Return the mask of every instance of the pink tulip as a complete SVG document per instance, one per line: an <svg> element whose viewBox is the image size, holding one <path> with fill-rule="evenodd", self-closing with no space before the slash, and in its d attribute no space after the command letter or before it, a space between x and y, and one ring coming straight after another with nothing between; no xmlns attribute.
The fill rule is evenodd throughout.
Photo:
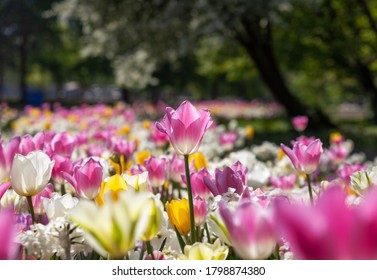
<svg viewBox="0 0 377 280"><path fill-rule="evenodd" d="M276 242L273 215L269 208L263 208L256 205L251 202L242 202L233 212L227 208L226 204L223 200L220 204L220 213L228 230L231 243L234 249L239 256L244 259L265 259L269 257L275 248Z"/></svg>
<svg viewBox="0 0 377 280"><path fill-rule="evenodd" d="M27 134L22 137L21 140L19 147L19 153L25 156L31 152L36 150L35 144L34 143L33 138L32 136Z"/></svg>
<svg viewBox="0 0 377 280"><path fill-rule="evenodd" d="M355 164L353 165L345 163L342 167L338 169L337 173L340 178L349 186L351 183L351 176L354 172L366 170L366 167L361 165L362 164Z"/></svg>
<svg viewBox="0 0 377 280"><path fill-rule="evenodd" d="M204 180L205 177L211 177L211 176L207 170L208 169L202 168L199 172L195 173L191 173L191 177L192 191L194 196L198 196L202 198L207 199L211 196L211 192L205 183Z"/></svg>
<svg viewBox="0 0 377 280"><path fill-rule="evenodd" d="M63 178L67 180L75 189L76 192L79 197L91 200L97 197L101 186L103 174L103 168L101 164L97 161L90 157L84 164L79 164L73 167L73 176L63 171L62 174Z"/></svg>
<svg viewBox="0 0 377 280"><path fill-rule="evenodd" d="M195 197L193 201L194 208L194 212L195 226L197 227L201 225L205 222L207 213L207 205L206 201L202 198L198 197Z"/></svg>
<svg viewBox="0 0 377 280"><path fill-rule="evenodd" d="M51 145L52 150L54 153L62 155L62 156L71 157L72 153L76 146L76 139L68 134L67 132L62 132L57 134L52 138Z"/></svg>
<svg viewBox="0 0 377 280"><path fill-rule="evenodd" d="M237 132L222 132L219 137L219 142L221 146L222 146L224 150L228 151L233 149L238 136Z"/></svg>
<svg viewBox="0 0 377 280"><path fill-rule="evenodd" d="M151 134L150 133L150 138L153 143L155 143L156 147L160 148L165 147L168 142L169 139L166 133L162 132L159 130L155 128L153 128Z"/></svg>
<svg viewBox="0 0 377 280"><path fill-rule="evenodd" d="M0 183L0 201L1 199L5 193L11 186L11 184L9 180L8 182L2 183Z"/></svg>
<svg viewBox="0 0 377 280"><path fill-rule="evenodd" d="M234 188L236 193L240 195L244 191L244 186L242 176L239 172L235 172L231 167L226 167L222 170L216 168L215 173L215 179L208 176L204 178L204 182L209 190L211 191L214 196L221 195L227 193L229 188Z"/></svg>
<svg viewBox="0 0 377 280"><path fill-rule="evenodd" d="M293 188L296 181L296 174L293 173L288 176L280 176L276 178L272 178L272 176L269 181L275 188L279 188L284 190L288 190Z"/></svg>
<svg viewBox="0 0 377 280"><path fill-rule="evenodd" d="M212 122L209 111L205 109L197 110L190 102L186 100L175 110L173 108L167 107L165 110L166 113L162 121L156 123L156 127L163 133L167 134L176 153L180 155L189 155L197 152L200 144L207 129L211 126Z"/></svg>
<svg viewBox="0 0 377 280"><path fill-rule="evenodd" d="M320 139L316 139L307 146L300 142L295 142L292 150L286 146L281 143L281 148L290 159L293 164L295 169L300 173L309 174L313 173L318 167L320 157L323 151L322 148L322 143Z"/></svg>
<svg viewBox="0 0 377 280"><path fill-rule="evenodd" d="M53 191L53 187L51 183L48 183L44 190L38 194L32 197L33 207L34 205L34 211L36 215L41 215L44 213L44 209L42 201L42 197L45 198L51 198L51 196L54 190Z"/></svg>
<svg viewBox="0 0 377 280"><path fill-rule="evenodd" d="M169 163L169 170L170 178L173 182L177 183L181 183L182 181L182 175L186 174L185 173L185 166L183 158L179 158L175 153Z"/></svg>
<svg viewBox="0 0 377 280"><path fill-rule="evenodd" d="M120 138L114 137L112 137L111 140L111 147L113 151L119 155L124 155L127 159L130 158L136 149L136 140L128 141Z"/></svg>
<svg viewBox="0 0 377 280"><path fill-rule="evenodd" d="M243 185L246 186L247 184L247 178L248 168L245 166L239 161L236 161L231 167L232 170L240 174L242 181Z"/></svg>
<svg viewBox="0 0 377 280"><path fill-rule="evenodd" d="M145 161L145 166L148 172L148 178L150 186L154 188L158 188L162 186L165 182L167 173L167 167L166 160L167 159L163 158L160 159L154 156L151 156L150 158Z"/></svg>
<svg viewBox="0 0 377 280"><path fill-rule="evenodd" d="M52 178L55 182L59 184L63 184L65 179L62 176L62 172L65 172L69 174L72 172L72 163L70 159L70 158L56 154L52 156L52 158L55 162L52 172Z"/></svg>
<svg viewBox="0 0 377 280"><path fill-rule="evenodd" d="M295 130L299 132L303 131L307 128L308 122L309 120L307 116L297 116L292 118L292 124Z"/></svg>
<svg viewBox="0 0 377 280"><path fill-rule="evenodd" d="M0 138L0 183L2 182L9 177L9 173L13 162L13 159L16 153L18 153L19 145L21 140L20 137L14 137L5 145L3 145L3 142Z"/></svg>
<svg viewBox="0 0 377 280"><path fill-rule="evenodd" d="M152 256L150 254L145 256L144 260L166 260L165 255L160 251L154 250L153 253L153 259Z"/></svg>
<svg viewBox="0 0 377 280"><path fill-rule="evenodd" d="M15 255L15 245L14 240L16 232L14 222L15 224L15 220L13 212L9 209L2 209L2 211L0 211L0 260L5 260L14 259Z"/></svg>
<svg viewBox="0 0 377 280"><path fill-rule="evenodd" d="M278 228L280 233L289 243L294 254L297 259L377 259L377 189L373 189L361 204L352 208L346 205L346 191L339 186L328 188L318 200L316 205L312 206L306 206L289 204L284 200L280 200L276 201L276 220L280 222Z"/></svg>

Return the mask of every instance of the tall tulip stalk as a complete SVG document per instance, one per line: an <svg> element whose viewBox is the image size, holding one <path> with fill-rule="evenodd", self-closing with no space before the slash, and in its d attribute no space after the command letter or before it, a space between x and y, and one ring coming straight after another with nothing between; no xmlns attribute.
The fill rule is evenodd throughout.
<svg viewBox="0 0 377 280"><path fill-rule="evenodd" d="M189 155L197 152L206 131L212 124L212 120L208 109L197 110L190 102L186 100L181 103L177 110L169 107L165 109L166 114L161 122L157 122L156 126L158 130L166 134L169 138L171 144L178 155L184 155L185 168L190 214L190 228L191 242L195 244L196 238L195 227L194 208L189 166Z"/></svg>

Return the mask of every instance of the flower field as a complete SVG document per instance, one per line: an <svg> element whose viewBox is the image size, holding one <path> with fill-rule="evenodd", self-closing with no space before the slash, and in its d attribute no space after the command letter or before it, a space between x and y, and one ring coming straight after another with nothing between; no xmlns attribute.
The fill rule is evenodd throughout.
<svg viewBox="0 0 377 280"><path fill-rule="evenodd" d="M271 118L281 114L281 108L275 104L207 101L193 104L185 100L178 107L141 105L132 107L120 103L112 107L104 105L84 105L68 109L59 105L25 108L22 113L1 104L0 177L0 259L106 260L111 259L134 260L182 260L271 259L275 260L308 259L377 259L377 188L377 166L359 153L353 153L353 143L339 133L331 133L326 140L304 134L309 121L305 115L292 118L292 127L297 133L297 138L288 143L275 144L268 142L257 145L253 143L254 131L252 121L256 118ZM248 120L247 124L239 124L235 119ZM218 118L228 120L225 124L218 122Z"/></svg>

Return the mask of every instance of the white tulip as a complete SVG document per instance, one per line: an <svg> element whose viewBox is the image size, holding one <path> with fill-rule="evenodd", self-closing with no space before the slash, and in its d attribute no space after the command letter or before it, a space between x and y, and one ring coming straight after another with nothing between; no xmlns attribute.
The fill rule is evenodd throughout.
<svg viewBox="0 0 377 280"><path fill-rule="evenodd" d="M10 179L12 187L16 193L22 196L32 196L36 195L42 191L46 186L50 179L54 163L44 152L40 151L34 151L25 156L20 154L16 154L14 158L12 168L11 167Z"/></svg>

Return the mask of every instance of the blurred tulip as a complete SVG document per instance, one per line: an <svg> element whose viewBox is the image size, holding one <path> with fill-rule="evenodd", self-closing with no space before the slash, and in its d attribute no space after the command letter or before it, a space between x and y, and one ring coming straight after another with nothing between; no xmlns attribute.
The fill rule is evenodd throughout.
<svg viewBox="0 0 377 280"><path fill-rule="evenodd" d="M220 204L220 212L230 236L231 242L233 247L239 256L244 259L265 259L269 257L275 248L276 242L274 225L272 212L267 209L257 206L250 202L244 202L237 206L235 210L231 211L227 208L226 203L222 201Z"/></svg>
<svg viewBox="0 0 377 280"><path fill-rule="evenodd" d="M207 167L207 160L203 154L202 152L197 152L195 153L190 155L189 158L189 162L192 163L193 163L194 166L196 171L198 172L200 170ZM191 164L190 163L190 169L192 169L191 166Z"/></svg>
<svg viewBox="0 0 377 280"><path fill-rule="evenodd" d="M133 175L123 174L122 177L125 181L128 187L132 187L136 191L147 191L148 189L148 173L146 170L145 172L138 174Z"/></svg>
<svg viewBox="0 0 377 280"><path fill-rule="evenodd" d="M128 187L126 181L118 174L114 174L116 175L111 176L107 181L102 183L99 194L96 199L96 201L99 205L103 205L105 202L105 196L107 193L111 193L111 197L115 202L118 198L119 191L120 192L128 189Z"/></svg>
<svg viewBox="0 0 377 280"><path fill-rule="evenodd" d="M62 156L57 154L51 156L55 163L52 172L52 179L58 184L63 184L65 179L62 175L62 171L63 172L70 174L72 173L72 162L69 157Z"/></svg>
<svg viewBox="0 0 377 280"><path fill-rule="evenodd" d="M67 132L63 132L56 134L53 138L51 142L51 147L53 152L60 155L68 157L72 157L71 156L76 146L76 139L68 134Z"/></svg>
<svg viewBox="0 0 377 280"><path fill-rule="evenodd" d="M238 136L237 132L231 131L233 132L222 132L219 137L219 142L222 147L225 151L230 151L233 149L238 137Z"/></svg>
<svg viewBox="0 0 377 280"><path fill-rule="evenodd" d="M285 190L289 190L293 188L296 181L296 174L293 173L287 176L280 176L276 178L272 178L272 176L269 181L275 188L279 188Z"/></svg>
<svg viewBox="0 0 377 280"><path fill-rule="evenodd" d="M15 156L11 170L11 174L10 179L12 187L16 193L22 196L33 196L41 192L45 188L51 177L52 170L54 165L54 161L51 161L49 157L45 153L41 151L34 151L25 156L18 154Z"/></svg>
<svg viewBox="0 0 377 280"><path fill-rule="evenodd" d="M159 130L155 128L154 128L151 133L150 136L151 141L157 146L155 147L161 148L165 147L168 142L169 139L166 133L162 132Z"/></svg>
<svg viewBox="0 0 377 280"><path fill-rule="evenodd" d="M54 190L53 191L53 187L51 183L48 183L46 187L43 190L43 191L36 195L32 197L33 207L34 205L34 211L36 215L43 215L45 211L44 210L42 199L43 198L47 198L47 199L51 198L51 196Z"/></svg>
<svg viewBox="0 0 377 280"><path fill-rule="evenodd" d="M162 132L168 135L170 141L175 151L179 155L187 155L196 153L202 141L205 132L211 126L212 122L209 110L197 110L190 102L186 100L175 110L173 108L167 107L165 110L166 113L162 121L156 123L156 127Z"/></svg>
<svg viewBox="0 0 377 280"><path fill-rule="evenodd" d="M373 189L359 206L352 207L346 206L346 191L339 186L328 188L318 200L316 205L312 206L308 206L288 204L286 200L278 200L276 203L276 219L279 223L279 232L289 243L296 259L365 259L377 259L377 213L377 189Z"/></svg>
<svg viewBox="0 0 377 280"><path fill-rule="evenodd" d="M171 225L173 229L176 228L181 235L186 235L190 230L190 221L189 204L187 199L183 198L182 200L173 200L169 203L168 201L166 204L166 211L168 215Z"/></svg>
<svg viewBox="0 0 377 280"><path fill-rule="evenodd" d="M299 132L303 131L307 128L308 122L309 120L307 116L297 116L292 118L292 124L295 130Z"/></svg>
<svg viewBox="0 0 377 280"><path fill-rule="evenodd" d="M195 197L193 201L194 206L194 210L195 226L198 227L204 223L206 219L207 213L207 205L206 201L202 198L198 197Z"/></svg>
<svg viewBox="0 0 377 280"><path fill-rule="evenodd" d="M0 260L8 260L13 259L17 256L15 254L16 252L15 248L16 249L14 241L16 233L15 224L15 219L14 215L12 211L8 209L2 209L2 211L0 211Z"/></svg>
<svg viewBox="0 0 377 280"><path fill-rule="evenodd" d="M205 168L200 170L200 171L196 173L192 173L191 176L192 191L194 196L198 196L207 199L211 196L211 192L207 186L204 181L204 178L207 177L211 176L208 171Z"/></svg>
<svg viewBox="0 0 377 280"><path fill-rule="evenodd" d="M309 174L313 173L317 169L319 162L320 157L323 151L322 148L322 143L320 139L316 139L307 146L301 142L295 142L292 149L289 148L281 143L281 148L290 159L294 167L298 172L310 175Z"/></svg>
<svg viewBox="0 0 377 280"><path fill-rule="evenodd" d="M160 159L154 156L152 156L147 160L145 162L145 166L148 172L148 176L149 182L151 187L155 188L159 188L160 187L165 183L167 172L167 165L166 160L167 159L163 158Z"/></svg>
<svg viewBox="0 0 377 280"><path fill-rule="evenodd" d="M17 153L19 148L19 144L21 140L20 137L13 137L5 146L0 138L0 183L2 182L9 177L9 173L12 165L15 154Z"/></svg>
<svg viewBox="0 0 377 280"><path fill-rule="evenodd" d="M86 200L81 200L77 206L71 210L70 214L71 220L81 227L84 231L87 242L94 248L94 250L104 257L121 258L125 256L128 252L134 248L136 242L141 239L142 235L146 232L152 211L153 205L149 195L145 192L134 192L132 189L119 193L119 198L116 202L112 201L105 203L102 207L98 207L94 202ZM111 199L108 195L106 199Z"/></svg>
<svg viewBox="0 0 377 280"><path fill-rule="evenodd" d="M186 174L185 173L185 166L183 158L179 158L175 153L169 163L169 176L172 181L176 183L181 183L182 181L182 175Z"/></svg>
<svg viewBox="0 0 377 280"><path fill-rule="evenodd" d="M186 245L184 249L184 254L180 255L179 258L181 260L225 260L228 254L229 250L227 246L221 245L221 243L219 239L217 239L213 244L207 243L196 243L192 245Z"/></svg>

